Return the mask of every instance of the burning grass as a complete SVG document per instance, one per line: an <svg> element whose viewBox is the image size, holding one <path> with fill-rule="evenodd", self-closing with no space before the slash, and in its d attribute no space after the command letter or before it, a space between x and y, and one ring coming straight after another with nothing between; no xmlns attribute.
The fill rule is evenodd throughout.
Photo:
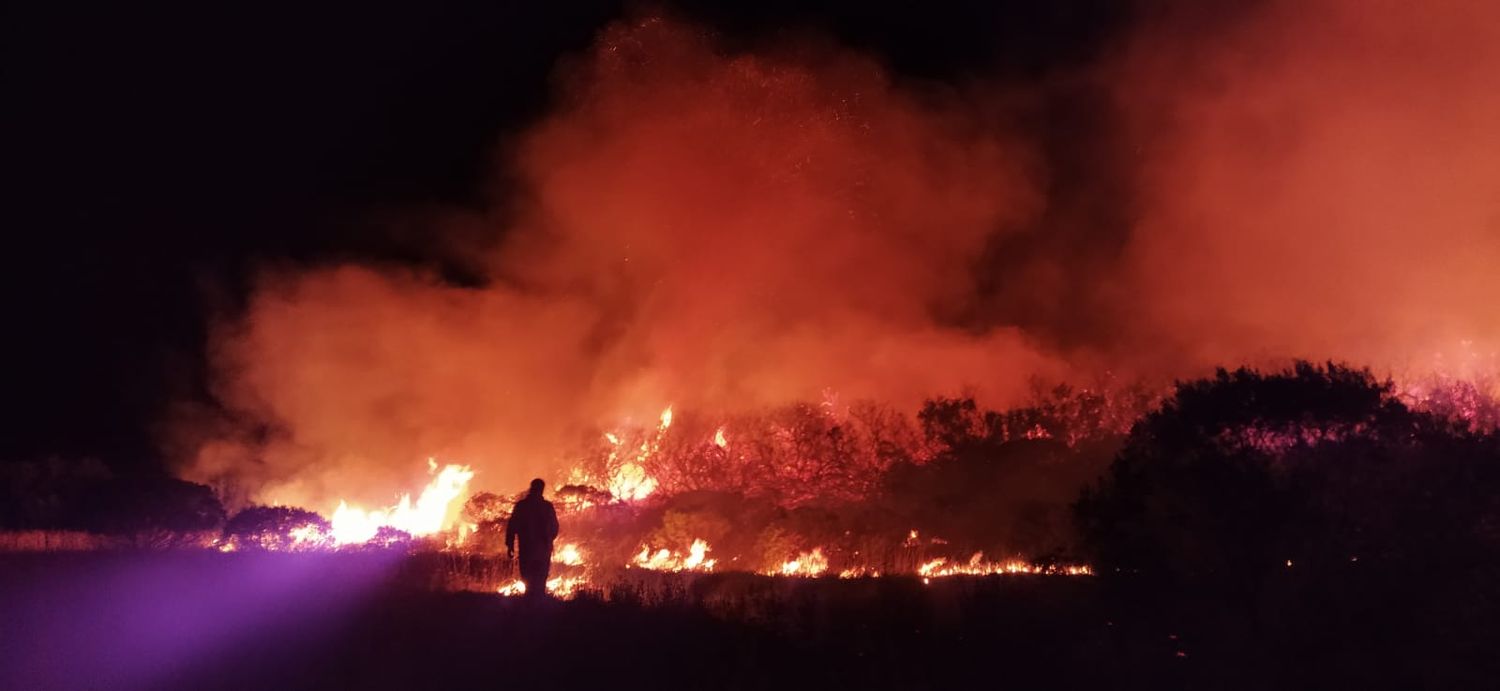
<svg viewBox="0 0 1500 691"><path fill-rule="evenodd" d="M460 573L485 584L506 576L504 560L463 553L363 549L329 552L99 551L0 555L0 604L11 625L0 629L0 685L10 688L134 687L167 689L460 688L536 684L554 688L713 687L736 688L965 688L984 683L1032 688L1247 688L1326 686L1341 678L1367 688L1401 688L1420 678L1453 688L1482 688L1486 668L1466 659L1451 630L1420 627L1422 607L1411 599L1386 599L1377 613L1364 606L1372 592L1371 573L1348 565L1339 592L1321 597L1298 569L1284 570L1260 605L1273 615L1252 624L1240 606L1191 590L1174 589L1168 601L1147 596L1129 583L1036 575L866 578L787 578L748 574L629 570L604 590L582 590L570 601L538 601L483 592L447 592ZM1300 654L1314 641L1320 654Z"/></svg>
<svg viewBox="0 0 1500 691"><path fill-rule="evenodd" d="M1093 584L1052 579L957 579L926 587L915 579L789 579L741 573L677 573L632 569L605 590L582 590L574 600L545 602L474 592L446 592L433 586L463 568L480 580L504 573L499 561L454 553L349 550L334 552L94 552L0 555L0 599L14 622L0 636L18 656L0 670L8 688L38 688L87 680L111 686L138 684L153 688L469 688L536 681L560 688L668 685L801 688L808 684L862 681L866 688L891 688L897 675L910 684L925 665L947 663L955 676L978 671L967 649L944 648L943 641L957 641L1005 615L1049 623L988 635L994 645L1057 651L1092 599ZM1039 676L1048 665L1032 663L1027 667Z"/></svg>
<svg viewBox="0 0 1500 691"><path fill-rule="evenodd" d="M931 456L897 459L858 497L818 496L780 503L769 493L679 489L665 481L646 497L617 497L603 489L577 486L558 492L564 536L555 550L550 598L518 597L514 562L498 553L497 537L513 497L476 492L460 511L456 494L441 507L449 528L421 537L391 530L392 539L343 544L309 538L331 533L331 524L313 512L285 507L250 508L190 549L64 551L67 540L40 554L2 555L0 599L32 621L68 614L95 627L96 611L130 605L133 617L169 611L174 621L140 625L141 629L221 634L217 623L271 610L300 635L323 618L348 623L343 644L307 669L324 686L388 686L396 682L363 666L390 664L405 686L436 684L430 670L465 670L452 681L473 685L492 665L494 640L509 641L501 657L527 674L542 659L551 672L603 649L618 670L642 670L629 680L660 687L665 671L705 684L750 680L745 686L829 685L909 688L980 679L1073 685L1147 681L1145 687L1301 687L1358 679L1362 686L1471 687L1494 634L1494 501L1500 438L1466 418L1412 410L1395 387L1359 370L1303 364L1269 375L1243 370L1181 385L1172 399L1140 421L1117 453L1107 437L1003 433L1008 414L984 412L967 400L934 401L917 418ZM643 471L672 461L673 448L734 450L733 426L688 426L691 414L676 413L649 429L611 431ZM1075 506L1093 565L1037 548L1056 543L1046 518L1078 497L1077 477L1097 477L1100 457L1109 471ZM715 661L712 669L670 664L663 640ZM214 673L228 679L265 681L262 669L241 670L230 656ZM599 639L562 632L570 626L613 632ZM41 641L72 641L72 629L41 632ZM1380 669L1370 662L1418 660L1411 669ZM452 657L455 649L484 656L485 666ZM266 647L263 630L247 625L249 641ZM1303 651L1330 649L1338 654L1311 662ZM1002 653L1025 674L991 664ZM317 644L299 638L292 651L317 651ZM140 605L154 597L192 607ZM1021 522L1029 500L1036 520Z"/></svg>

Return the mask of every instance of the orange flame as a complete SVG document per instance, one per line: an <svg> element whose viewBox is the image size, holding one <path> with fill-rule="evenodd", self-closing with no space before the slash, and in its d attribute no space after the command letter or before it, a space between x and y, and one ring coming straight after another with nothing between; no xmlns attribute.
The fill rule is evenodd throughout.
<svg viewBox="0 0 1500 691"><path fill-rule="evenodd" d="M583 554L578 545L571 543L562 545L553 555L552 561L558 563L569 566L580 566L584 563Z"/></svg>
<svg viewBox="0 0 1500 691"><path fill-rule="evenodd" d="M643 545L633 562L636 567L650 570L676 572L687 571L712 572L718 560L707 558L707 553L712 550L704 539L695 539L691 545L687 555L672 551L665 548L652 552L649 546Z"/></svg>
<svg viewBox="0 0 1500 691"><path fill-rule="evenodd" d="M469 467L452 464L445 465L439 473L435 460L429 459L429 470L438 474L423 490L414 503L410 494L403 494L396 505L382 509L364 510L342 501L333 514L331 536L336 545L363 544L373 538L381 528L388 527L403 531L413 536L423 536L438 533L449 526L448 517L456 503L465 493L474 473Z"/></svg>
<svg viewBox="0 0 1500 691"><path fill-rule="evenodd" d="M795 558L781 564L779 568L768 572L771 575L797 576L818 577L828 569L828 560L820 547L805 553L800 554Z"/></svg>

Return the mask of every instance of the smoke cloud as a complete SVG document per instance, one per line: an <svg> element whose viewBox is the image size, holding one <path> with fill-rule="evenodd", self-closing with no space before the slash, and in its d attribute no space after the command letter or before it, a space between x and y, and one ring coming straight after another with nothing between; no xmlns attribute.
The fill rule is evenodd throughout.
<svg viewBox="0 0 1500 691"><path fill-rule="evenodd" d="M931 316L972 293L972 261L992 234L1011 232L1038 208L1025 147L989 126L954 97L914 93L897 86L868 58L828 49L801 48L780 53L728 53L693 27L652 18L606 29L590 54L563 69L559 105L521 141L507 171L521 189L496 191L514 212L489 224L490 249L474 251L485 276L483 288L456 287L410 269L352 265L266 274L244 317L220 331L213 347L221 401L239 417L263 423L255 439L218 440L203 447L192 475L259 484L262 498L323 507L340 496L385 501L392 487L408 487L428 456L473 463L487 486L516 487L533 474L553 476L559 445L589 426L653 419L666 406L729 412L797 400L874 398L912 406L925 395L969 387L1003 398L1023 389L1028 377L1061 369L1015 329L959 330Z"/></svg>
<svg viewBox="0 0 1500 691"><path fill-rule="evenodd" d="M1291 357L1336 358L1390 368L1494 364L1500 326L1489 307L1500 277L1500 69L1500 7L1461 0L1422 2L1268 1L1215 25L1170 12L1134 27L1089 73L1113 103L1128 160L1108 167L1130 193L1124 241L1080 275L1067 274L1069 242L1033 242L1051 255L994 257L998 241L1047 228L1037 221L1065 199L1040 147L964 91L911 88L860 55L820 45L732 52L695 27L656 18L614 25L560 71L557 104L503 160L494 211L467 219L463 236L485 239L467 256L485 280L464 288L411 268L355 264L265 273L247 311L219 328L212 345L219 400L238 424L200 445L186 472L195 479L244 483L262 499L325 508L339 497L376 502L411 484L427 456L475 464L482 487L519 488L530 475L555 476L559 449L592 426L650 420L665 406L731 412L795 400L872 398L908 407L926 396L970 388L995 407L1015 400L1033 377L1057 379L1105 369L1123 376L1186 377L1213 365ZM1024 294L1040 275L1087 284L1084 314L1051 315L1088 345L1064 350L1043 346L1059 329L1032 313L955 324L940 315L973 314L985 290ZM1120 227L1077 232L1077 242L1122 236Z"/></svg>
<svg viewBox="0 0 1500 691"><path fill-rule="evenodd" d="M1395 370L1482 365L1493 369L1500 327L1490 307L1500 285L1500 129L1500 5L1466 0L1431 2L1277 1L1261 5L1220 31L1192 33L1203 25L1166 21L1142 31L1107 73L1127 116L1140 162L1135 184L1141 214L1121 266L1138 319L1129 349L1193 363L1227 363L1255 357L1335 357Z"/></svg>

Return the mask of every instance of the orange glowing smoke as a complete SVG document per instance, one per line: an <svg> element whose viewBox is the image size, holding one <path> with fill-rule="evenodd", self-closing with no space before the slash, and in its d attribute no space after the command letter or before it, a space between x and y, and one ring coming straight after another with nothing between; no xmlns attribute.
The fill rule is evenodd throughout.
<svg viewBox="0 0 1500 691"><path fill-rule="evenodd" d="M656 18L609 27L590 56L561 74L557 107L523 138L508 168L522 186L512 215L487 214L457 221L489 242L465 251L487 280L482 288L453 287L424 272L354 265L265 273L244 317L224 325L212 342L220 399L235 416L273 434L225 434L201 444L189 475L209 482L249 484L261 498L318 506L348 493L367 505L402 484L405 459L434 455L467 459L496 487L521 486L532 476L555 476L558 452L582 430L644 419L670 401L695 410L745 410L838 392L850 400L874 398L913 408L924 395L973 385L1001 396L1021 392L1030 375L1057 368L1013 328L961 329L934 319L937 306L960 303L971 290L970 264L993 234L1011 232L1038 207L1025 148L955 98L907 92L865 58L835 50L780 54L727 52L698 30ZM650 494L645 478L626 476L615 489L633 497Z"/></svg>
<svg viewBox="0 0 1500 691"><path fill-rule="evenodd" d="M1340 358L1402 373L1463 365L1454 355L1495 371L1500 328L1492 307L1500 282L1500 133L1500 4L1467 0L1373 3L1356 0L1272 0L1225 24L1164 21L1135 37L1124 59L1105 68L1143 157L1135 181L1141 213L1122 264L1137 329L1125 344L1140 356L1231 364L1258 357Z"/></svg>
<svg viewBox="0 0 1500 691"><path fill-rule="evenodd" d="M585 434L649 420L670 401L687 410L729 413L838 393L844 400L877 399L911 411L920 398L971 387L992 407L1005 407L1033 376L1062 377L1080 366L1149 377L1192 376L1205 366L1301 356L1429 372L1461 342L1469 365L1500 367L1500 326L1490 303L1500 289L1500 82L1500 4L1449 0L1371 5L1357 0L1270 0L1217 23L1156 17L1089 71L1117 105L1125 161L1107 161L1131 194L1123 226L1096 231L1113 242L1107 259L1074 276L1071 255L1028 257L1014 274L993 267L995 248L1038 227L1053 187L1041 150L1008 125L1014 84L929 90L898 82L870 59L828 46L729 51L700 29L654 18L609 26L590 51L559 71L555 107L509 147L491 209L448 213L432 222L434 238L480 278L477 286L454 286L423 270L352 264L266 271L243 314L227 318L211 339L216 394L231 418L221 430L196 428L186 475L218 486L245 486L258 501L325 507L341 499L376 506L409 482L407 459L436 455L470 461L495 488L520 487L532 476L558 477L563 449ZM1053 290L1035 275L1081 283L1098 309L1067 316L1075 345L1062 351L1049 324L987 317L984 296ZM606 484L619 497L642 499L657 491L631 446Z"/></svg>

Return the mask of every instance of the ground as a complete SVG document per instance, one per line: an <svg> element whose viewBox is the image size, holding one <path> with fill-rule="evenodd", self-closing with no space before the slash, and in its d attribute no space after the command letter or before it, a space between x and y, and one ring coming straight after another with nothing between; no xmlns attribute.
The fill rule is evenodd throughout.
<svg viewBox="0 0 1500 691"><path fill-rule="evenodd" d="M1337 679L1382 684L1377 666L1346 645L1286 652L1247 643L1250 626L1186 601L1165 607L1134 601L1098 578L1010 576L937 580L928 585L915 578L798 580L731 574L695 577L667 576L614 591L608 601L586 596L568 602L428 590L406 555L375 551L363 554L222 554L211 552L96 552L7 555L0 559L0 689L415 689L482 688L881 688L1253 688Z"/></svg>

